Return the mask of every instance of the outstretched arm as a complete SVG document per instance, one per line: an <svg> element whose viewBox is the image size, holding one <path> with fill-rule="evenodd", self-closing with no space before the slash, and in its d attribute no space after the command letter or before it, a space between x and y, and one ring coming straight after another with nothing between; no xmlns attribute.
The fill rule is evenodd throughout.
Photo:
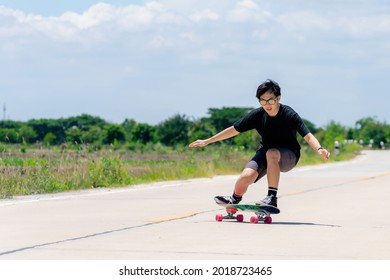
<svg viewBox="0 0 390 280"><path fill-rule="evenodd" d="M197 147L203 147L215 142L224 140L235 136L239 134L239 132L233 127L235 126L232 126L228 128L211 137L207 139L201 140L203 139L199 139L195 141L190 144L189 145L190 148Z"/></svg>
<svg viewBox="0 0 390 280"><path fill-rule="evenodd" d="M310 133L308 133L304 138L305 141L323 158L327 160L329 159L330 155L330 153L324 148L321 145L314 135Z"/></svg>

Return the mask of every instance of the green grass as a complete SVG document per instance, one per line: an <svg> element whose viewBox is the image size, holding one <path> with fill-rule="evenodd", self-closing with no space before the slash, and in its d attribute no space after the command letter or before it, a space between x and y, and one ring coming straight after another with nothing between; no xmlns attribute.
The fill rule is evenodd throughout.
<svg viewBox="0 0 390 280"><path fill-rule="evenodd" d="M66 191L104 187L119 187L158 181L174 180L201 177L210 177L218 175L238 174L253 155L255 151L247 151L232 147L215 145L199 149L191 149L183 148L176 150L166 148L158 151L140 152L125 150L109 150L97 152L68 151L64 153L59 150L35 150L21 151L17 148L7 147L7 152L0 153L0 198L8 198L18 195L24 195L61 192ZM301 160L299 165L317 164L325 162L315 152L308 148L303 148ZM353 148L347 151L343 151L342 156L332 157L332 161L346 160L356 155L357 149Z"/></svg>
<svg viewBox="0 0 390 280"><path fill-rule="evenodd" d="M340 153L337 155L335 150L328 150L331 154L329 161L327 161L323 159L318 155L316 151L307 146L303 146L301 150L301 157L298 166L303 166L321 164L327 162L337 162L342 161L349 160L357 156L360 152L360 148L358 144L349 144L340 148Z"/></svg>

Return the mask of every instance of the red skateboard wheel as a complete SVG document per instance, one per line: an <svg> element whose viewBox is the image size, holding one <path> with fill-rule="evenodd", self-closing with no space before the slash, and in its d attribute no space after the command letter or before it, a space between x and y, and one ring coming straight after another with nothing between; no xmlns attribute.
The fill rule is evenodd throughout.
<svg viewBox="0 0 390 280"><path fill-rule="evenodd" d="M272 222L272 218L270 216L266 216L264 219L264 223L267 224L271 224Z"/></svg>

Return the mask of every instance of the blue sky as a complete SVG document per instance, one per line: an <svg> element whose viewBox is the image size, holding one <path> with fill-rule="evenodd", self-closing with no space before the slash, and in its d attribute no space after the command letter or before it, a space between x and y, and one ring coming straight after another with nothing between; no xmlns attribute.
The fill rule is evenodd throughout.
<svg viewBox="0 0 390 280"><path fill-rule="evenodd" d="M30 119L70 117L86 113L101 117L111 122L120 123L127 118L151 124L156 124L176 114L197 118L206 116L208 108L221 108L225 106L256 107L255 91L258 85L268 78L276 80L282 87L282 102L294 108L303 117L322 127L332 120L351 127L360 118L371 117L390 123L388 84L390 73L390 2L382 0L309 1L297 0L241 0L195 0L129 1L121 0L100 2L91 0L67 1L38 0L34 1L0 0L0 106L6 105L6 119L26 121Z"/></svg>
<svg viewBox="0 0 390 280"><path fill-rule="evenodd" d="M64 13L70 11L81 13L87 10L93 5L102 2L111 4L117 6L125 6L131 4L143 5L146 2L142 0L135 1L137 0L128 1L128 0L101 1L91 0L68 0L64 1L42 0L0 0L0 5L11 8L20 10L26 13L30 13L35 14L46 16L59 16Z"/></svg>

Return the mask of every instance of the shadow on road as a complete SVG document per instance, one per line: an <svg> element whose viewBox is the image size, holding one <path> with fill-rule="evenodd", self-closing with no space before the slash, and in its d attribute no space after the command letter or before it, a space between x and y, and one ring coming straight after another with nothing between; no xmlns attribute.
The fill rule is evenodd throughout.
<svg viewBox="0 0 390 280"><path fill-rule="evenodd" d="M315 226L332 227L342 227L339 225L321 224L312 223L300 222L272 222L272 225L287 225L298 226L302 225L307 226Z"/></svg>

